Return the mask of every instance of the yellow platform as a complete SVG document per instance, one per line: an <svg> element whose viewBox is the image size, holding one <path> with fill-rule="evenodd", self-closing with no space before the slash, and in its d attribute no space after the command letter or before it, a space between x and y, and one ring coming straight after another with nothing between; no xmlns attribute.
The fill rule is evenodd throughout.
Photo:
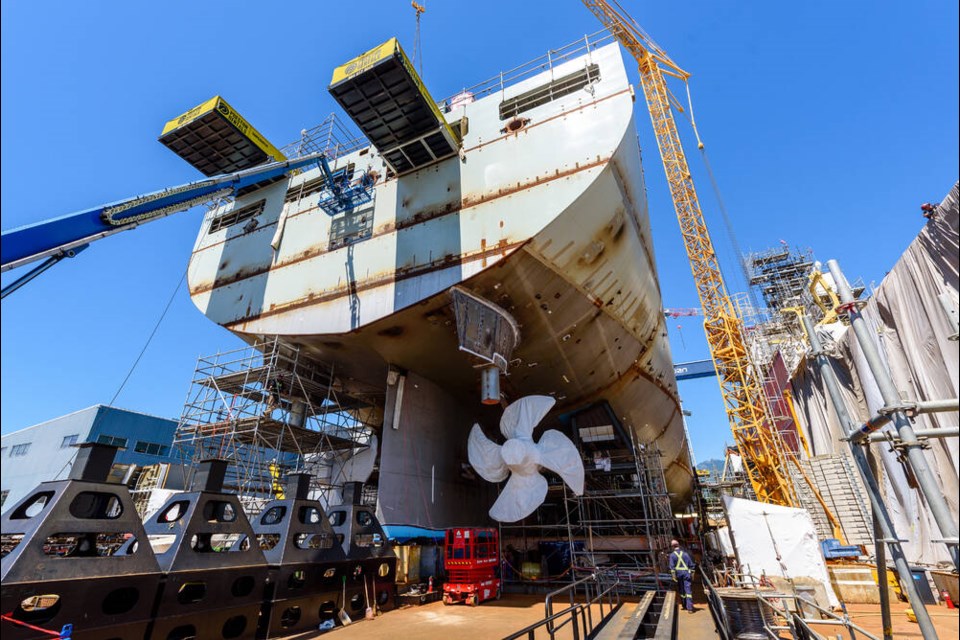
<svg viewBox="0 0 960 640"><path fill-rule="evenodd" d="M166 123L158 140L205 175L210 176L243 170L271 161L286 160L285 156L275 147L220 96L214 97Z"/></svg>
<svg viewBox="0 0 960 640"><path fill-rule="evenodd" d="M335 69L329 91L367 138L378 150L395 173L402 174L456 153L460 140L428 92L396 38L393 38Z"/></svg>

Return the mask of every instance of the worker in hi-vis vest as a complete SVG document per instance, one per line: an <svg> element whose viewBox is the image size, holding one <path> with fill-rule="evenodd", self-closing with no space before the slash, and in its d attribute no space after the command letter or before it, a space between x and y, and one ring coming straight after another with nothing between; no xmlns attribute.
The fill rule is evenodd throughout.
<svg viewBox="0 0 960 640"><path fill-rule="evenodd" d="M690 554L686 551L680 548L680 543L675 539L671 541L672 551L669 562L670 569L672 578L677 584L679 596L682 600L683 607L689 612L694 612L692 593L692 583L694 564Z"/></svg>

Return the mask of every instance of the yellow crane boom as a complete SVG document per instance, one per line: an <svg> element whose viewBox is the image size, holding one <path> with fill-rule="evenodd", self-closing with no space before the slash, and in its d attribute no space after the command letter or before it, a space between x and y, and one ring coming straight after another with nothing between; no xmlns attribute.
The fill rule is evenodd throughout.
<svg viewBox="0 0 960 640"><path fill-rule="evenodd" d="M697 195L671 108L671 96L666 85L665 74L685 81L690 77L617 5L617 9L605 0L582 0L584 4L613 34L638 62L641 82L688 257L703 311L706 337L717 372L727 416L753 488L759 501L783 505L795 505L797 501L786 467L788 452L770 414L758 373L752 369L744 335L742 321L728 295Z"/></svg>

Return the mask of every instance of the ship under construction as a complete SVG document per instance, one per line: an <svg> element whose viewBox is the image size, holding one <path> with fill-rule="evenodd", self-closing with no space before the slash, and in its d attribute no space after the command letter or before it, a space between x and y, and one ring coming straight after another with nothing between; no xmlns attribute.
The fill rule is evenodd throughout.
<svg viewBox="0 0 960 640"><path fill-rule="evenodd" d="M957 600L956 414L957 274L957 185L940 205L924 205L925 228L871 298L838 267L784 246L743 257L752 300L728 293L672 114L684 111L666 84L690 78L615 2L583 0L605 29L437 101L395 37L335 67L327 89L340 110L286 146L275 146L219 94L165 123L158 140L206 177L198 181L4 232L2 270L44 261L3 289L4 297L90 242L199 205L207 207L185 273L190 299L204 316L238 336L245 346L199 358L172 442L173 460L143 468L115 463L123 437L81 443L66 478L42 483L10 504L2 519L3 630L13 638L306 638L337 628L346 637L395 637L397 625L351 623L389 612L406 638L437 635L437 608L507 598L510 613L493 603L467 613L475 637L807 639L843 629L853 637L875 638L843 606L878 604L883 637L892 637L891 600L898 597L926 640L938 637L928 604ZM637 94L628 77L625 54L634 60L702 308L663 310L635 120ZM720 469L695 468L676 381L716 375L734 440ZM667 337L666 317L702 317L711 359L675 366ZM678 620L680 607L696 614L695 601L710 613ZM169 453L166 444L137 442L144 451ZM447 625L468 619L450 612ZM869 444L890 446L878 456Z"/></svg>

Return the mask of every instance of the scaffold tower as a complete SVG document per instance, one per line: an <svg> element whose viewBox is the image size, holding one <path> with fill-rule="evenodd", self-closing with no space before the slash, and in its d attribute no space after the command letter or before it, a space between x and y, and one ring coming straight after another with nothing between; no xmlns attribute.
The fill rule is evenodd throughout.
<svg viewBox="0 0 960 640"><path fill-rule="evenodd" d="M199 358L174 441L189 469L203 459L220 458L230 461L224 487L238 494L248 513L257 513L266 502L282 495L284 475L297 471L306 471L312 475L313 497L326 504L338 501L344 478L338 477L342 462L371 445L380 414L371 398L345 393L338 381L334 367L309 358L296 347L272 337L246 347Z"/></svg>

